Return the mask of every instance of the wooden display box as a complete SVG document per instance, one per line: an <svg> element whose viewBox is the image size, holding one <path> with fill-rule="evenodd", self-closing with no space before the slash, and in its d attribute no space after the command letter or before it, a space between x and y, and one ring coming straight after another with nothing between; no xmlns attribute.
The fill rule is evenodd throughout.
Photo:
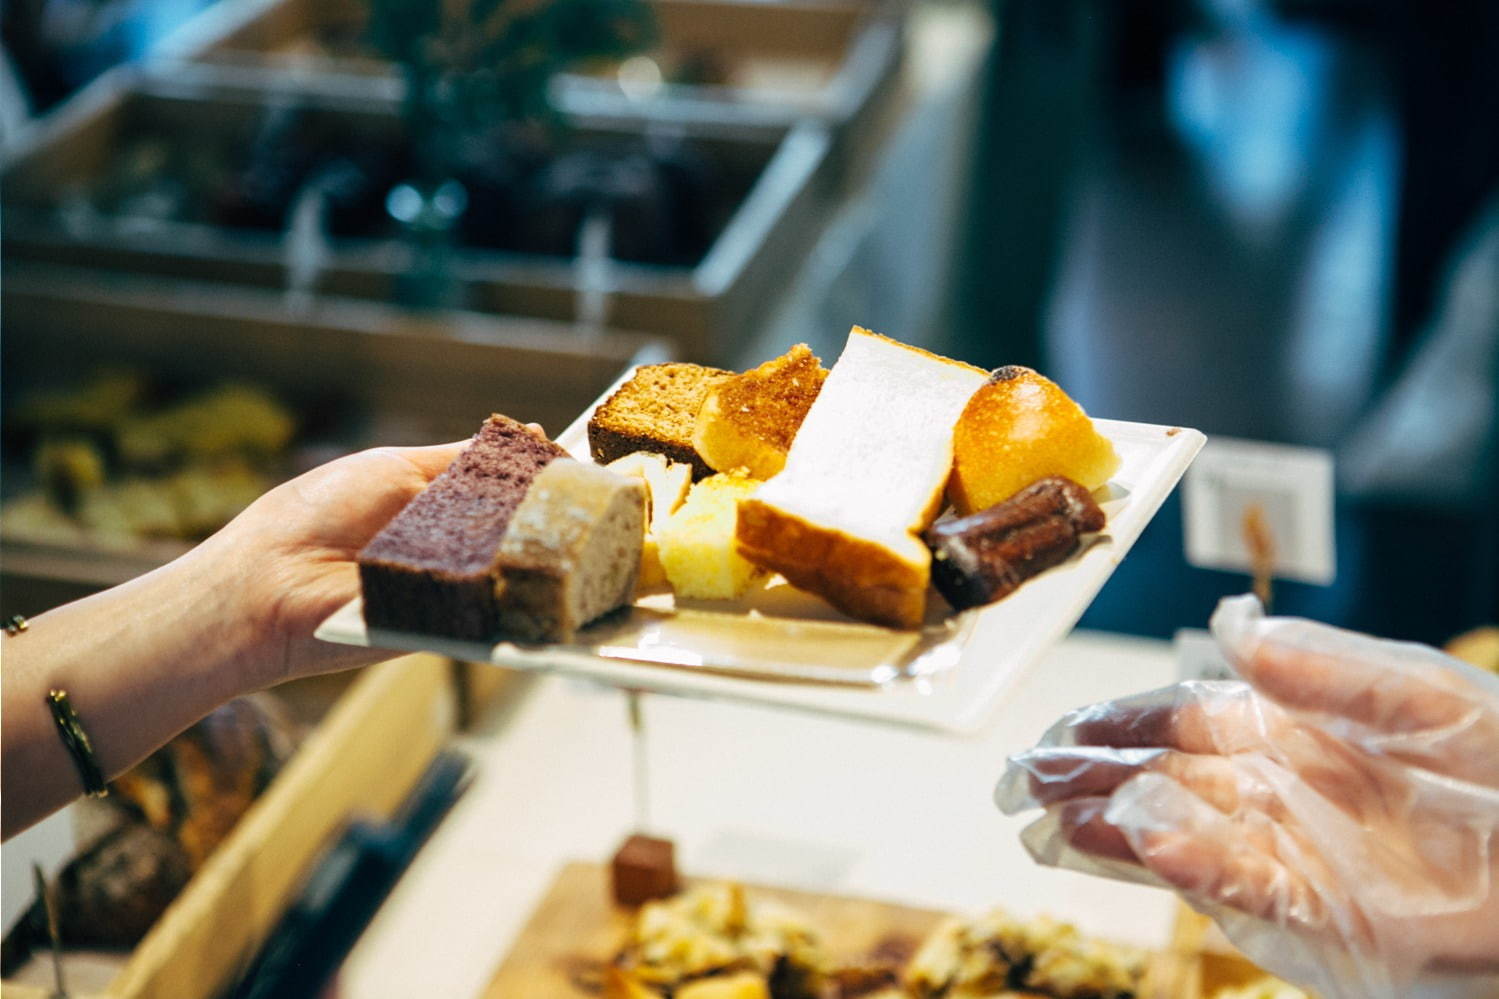
<svg viewBox="0 0 1499 999"><path fill-rule="evenodd" d="M629 365L669 357L664 341L634 334L581 335L571 326L535 320L504 320L468 313L415 313L363 301L319 299L303 311L289 307L280 293L7 261L0 300L3 397L13 400L35 387L74 383L92 367L124 366L183 383L209 385L230 378L263 385L293 406L334 393L359 415L342 450L378 444L417 444L466 439L488 414L497 410L559 432ZM0 538L0 589L8 612L33 613L145 572L187 550L186 542L144 541L125 549L84 543L61 544L5 535Z"/></svg>
<svg viewBox="0 0 1499 999"><path fill-rule="evenodd" d="M706 120L725 123L789 125L807 115L828 123L836 133L860 130L889 95L902 63L903 19L897 3L862 0L650 0L659 29L659 43L649 55L667 78L696 75L696 82L666 82L646 96L622 86L611 63L592 73L561 74L553 88L553 102L567 114L644 116L660 121ZM337 76L379 77L398 87L393 68L373 55L360 43L369 5L358 0L238 0L216 4L163 44L162 57L194 60L225 68L275 74L297 73L307 86L338 86Z"/></svg>
<svg viewBox="0 0 1499 999"><path fill-rule="evenodd" d="M75 999L218 995L243 970L293 899L318 856L352 819L391 817L454 730L454 698L448 661L433 655L413 655L374 666L343 679L315 678L282 686L276 692L297 713L317 712L333 688L348 686L267 789L134 950L130 954L66 953L69 993ZM51 996L51 961L45 952L36 954L14 979L0 983L7 999Z"/></svg>
<svg viewBox="0 0 1499 999"><path fill-rule="evenodd" d="M110 176L135 135L190 138L191 148L206 148L252 132L276 101L297 101L312 129L337 129L354 146L394 141L401 127L394 100L366 93L276 96L261 88L211 85L190 73L144 76L109 93L91 92L89 100L32 130L4 164L4 238L7 261L28 260L283 289L292 271L283 233L272 229L233 228L192 221L153 220L148 224L125 224L115 215L68 219L60 205L65 192L86 190ZM682 123L679 132L711 167L719 188L705 253L691 266L611 261L606 280L611 289L604 326L663 334L674 340L679 357L702 360L725 359L789 281L814 239L827 201L829 132L805 122L791 127ZM481 311L570 321L576 316L582 279L572 258L457 247L451 264L460 305ZM410 266L408 246L391 238L332 239L312 290L316 293L388 301ZM593 117L577 122L579 134L604 143L639 141L641 123Z"/></svg>

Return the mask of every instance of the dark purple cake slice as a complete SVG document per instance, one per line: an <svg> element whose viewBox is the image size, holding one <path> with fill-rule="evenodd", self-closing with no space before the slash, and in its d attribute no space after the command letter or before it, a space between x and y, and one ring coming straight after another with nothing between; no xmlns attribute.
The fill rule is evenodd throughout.
<svg viewBox="0 0 1499 999"><path fill-rule="evenodd" d="M358 555L364 618L369 627L443 635L462 639L485 640L500 632L500 611L497 584L501 577L500 542L533 480L550 462L567 454L560 446L537 435L515 420L495 413L485 423L456 460L392 520Z"/></svg>

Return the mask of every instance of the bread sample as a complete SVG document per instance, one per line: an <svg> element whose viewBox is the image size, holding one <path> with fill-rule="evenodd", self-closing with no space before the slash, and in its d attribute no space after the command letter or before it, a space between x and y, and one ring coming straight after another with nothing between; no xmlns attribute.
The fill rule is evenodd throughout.
<svg viewBox="0 0 1499 999"><path fill-rule="evenodd" d="M930 569L930 551L917 535L938 514L952 463L952 428L969 399L987 378L985 372L856 327L802 424L781 471L739 506L736 540L741 554L757 565L784 574L792 584L819 595L852 617L895 627L918 627L923 619Z"/></svg>
<svg viewBox="0 0 1499 999"><path fill-rule="evenodd" d="M421 492L358 555L365 621L370 627L438 634L461 639L488 640L501 630L501 541L532 482L549 463L566 456L562 448L506 416L493 414L451 465Z"/></svg>
<svg viewBox="0 0 1499 999"><path fill-rule="evenodd" d="M1022 922L997 909L973 920L949 919L938 927L912 957L902 977L912 999L936 999L940 997L1006 995L1010 989L1021 995L1067 999L1130 999L1139 994L1145 971L1144 952L1083 936L1074 926L1044 917Z"/></svg>
<svg viewBox="0 0 1499 999"><path fill-rule="evenodd" d="M526 641L570 641L581 626L633 600L645 519L645 490L641 481L567 458L550 463L537 474L515 512L499 544L498 563L501 573L498 597L500 631L507 636Z"/></svg>
<svg viewBox="0 0 1499 999"><path fill-rule="evenodd" d="M744 467L752 478L767 479L779 472L797 431L820 390L828 372L806 344L797 344L787 353L750 370L718 382L709 391L697 415L693 444L699 456L720 473Z"/></svg>
<svg viewBox="0 0 1499 999"><path fill-rule="evenodd" d="M666 585L667 579L660 560L658 539L662 527L683 502L691 485L692 469L690 465L671 461L661 454L648 452L636 452L609 463L606 468L619 474L640 479L646 486L649 513L646 532L643 540L637 590L652 590Z"/></svg>
<svg viewBox="0 0 1499 999"><path fill-rule="evenodd" d="M661 453L671 460L691 464L695 481L714 473L692 444L697 414L711 388L734 373L725 370L686 363L669 363L641 366L635 374L598 407L587 426L590 453L597 463L606 464L638 450Z"/></svg>
<svg viewBox="0 0 1499 999"><path fill-rule="evenodd" d="M740 473L721 473L694 484L685 502L658 532L659 552L664 571L677 596L694 599L731 599L742 595L762 572L736 550L737 507L740 501L755 491L761 483Z"/></svg>
<svg viewBox="0 0 1499 999"><path fill-rule="evenodd" d="M1005 501L1030 484L1047 476L1064 476L1093 491L1107 482L1120 465L1112 444L1099 434L1083 409L1050 380L1028 368L1013 365L997 369L969 401L953 432L954 468L947 498L963 516Z"/></svg>

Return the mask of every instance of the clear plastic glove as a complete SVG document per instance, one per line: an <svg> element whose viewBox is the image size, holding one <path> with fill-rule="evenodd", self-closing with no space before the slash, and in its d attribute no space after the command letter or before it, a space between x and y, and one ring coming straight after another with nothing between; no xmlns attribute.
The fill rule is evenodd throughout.
<svg viewBox="0 0 1499 999"><path fill-rule="evenodd" d="M1223 600L1211 622L1216 641L1244 682L1191 682L1070 712L1048 731L1039 747L1013 756L995 794L1007 814L1044 806L1046 813L1021 835L1038 862L1174 888L1262 967L1335 999L1405 999L1427 983L1474 996L1499 997L1499 939L1499 679L1421 645L1385 641L1298 619L1266 618L1254 597Z"/></svg>

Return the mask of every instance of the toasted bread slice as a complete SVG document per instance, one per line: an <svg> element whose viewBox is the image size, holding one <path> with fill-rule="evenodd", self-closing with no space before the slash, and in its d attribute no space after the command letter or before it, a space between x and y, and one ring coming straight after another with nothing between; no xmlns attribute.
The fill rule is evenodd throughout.
<svg viewBox="0 0 1499 999"><path fill-rule="evenodd" d="M711 467L722 472L744 467L753 478L766 479L780 472L793 439L828 374L807 344L797 344L787 353L746 372L719 382L709 391L698 414L693 439L695 450Z"/></svg>
<svg viewBox="0 0 1499 999"><path fill-rule="evenodd" d="M798 431L782 471L739 505L736 539L741 553L753 563L782 573L792 584L819 595L852 617L896 627L918 627L923 619L930 572L930 553L917 535L939 512L952 463L952 428L970 397L985 381L987 372L854 327L844 350Z"/></svg>
<svg viewBox="0 0 1499 999"><path fill-rule="evenodd" d="M970 399L956 425L953 436L954 466L947 499L965 516L1004 502L1032 483L1051 476L1064 476L1091 491L1103 485L1121 464L1112 443L1100 434L1082 408L1054 383L1028 367L1008 366L997 369Z"/></svg>
<svg viewBox="0 0 1499 999"><path fill-rule="evenodd" d="M663 454L670 460L691 464L694 480L711 475L713 470L696 451L692 441L698 412L708 392L719 382L732 376L733 372L689 363L667 363L643 366L596 410L587 427L591 455L598 464L605 464L636 451L649 451Z"/></svg>

